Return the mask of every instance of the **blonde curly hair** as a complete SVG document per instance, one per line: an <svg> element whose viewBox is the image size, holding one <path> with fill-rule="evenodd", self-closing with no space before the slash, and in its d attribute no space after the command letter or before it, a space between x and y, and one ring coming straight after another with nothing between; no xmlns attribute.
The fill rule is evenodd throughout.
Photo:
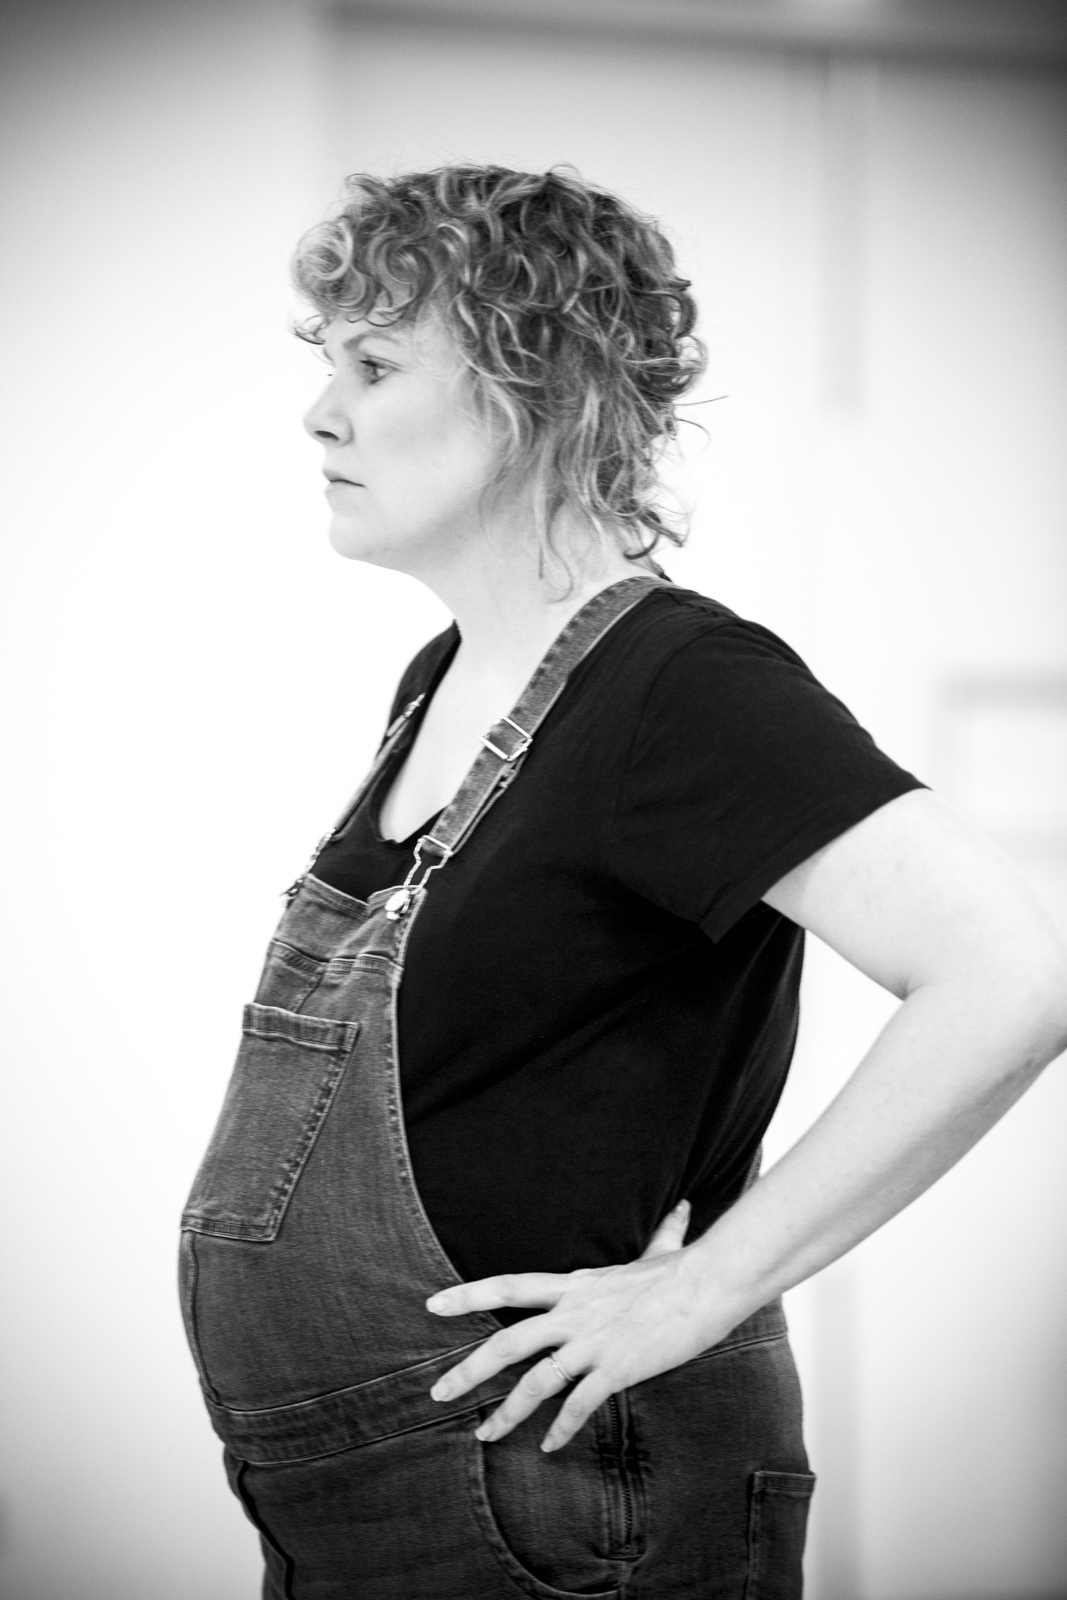
<svg viewBox="0 0 1067 1600"><path fill-rule="evenodd" d="M677 275L671 247L654 221L565 168L534 174L493 166L456 165L384 179L361 173L348 177L341 206L300 240L293 262L294 284L314 310L294 331L320 345L327 325L338 317L414 320L427 308L440 315L470 375L475 405L501 441L498 483L520 476L532 485L536 531L546 554L557 556L551 533L558 513L568 507L598 536L610 531L633 560L647 556L663 538L680 545L685 535L680 517L659 504L658 461L677 430L676 404L704 369L704 350L693 332L697 312L688 281Z"/></svg>

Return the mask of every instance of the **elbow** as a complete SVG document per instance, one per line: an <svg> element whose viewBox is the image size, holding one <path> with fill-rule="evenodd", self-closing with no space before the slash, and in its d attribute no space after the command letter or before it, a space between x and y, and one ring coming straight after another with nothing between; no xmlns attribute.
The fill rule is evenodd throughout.
<svg viewBox="0 0 1067 1600"><path fill-rule="evenodd" d="M1048 1005L1050 1035L1053 1040L1049 1061L1067 1050L1067 963L1059 974L1055 992L1049 995Z"/></svg>
<svg viewBox="0 0 1067 1600"><path fill-rule="evenodd" d="M938 972L926 974L925 981L907 988L941 989L966 1027L984 1038L1006 1065L1006 1072L1032 1077L1067 1049L1067 952L1051 925L1025 928L1001 929L969 940L965 949L958 945Z"/></svg>
<svg viewBox="0 0 1067 1600"><path fill-rule="evenodd" d="M1007 974L1001 972L999 980L1014 1026L1020 1030L1037 1066L1042 1068L1067 1049L1067 955L1056 939L1042 949L1029 951L1029 958L1013 965L1014 971Z"/></svg>

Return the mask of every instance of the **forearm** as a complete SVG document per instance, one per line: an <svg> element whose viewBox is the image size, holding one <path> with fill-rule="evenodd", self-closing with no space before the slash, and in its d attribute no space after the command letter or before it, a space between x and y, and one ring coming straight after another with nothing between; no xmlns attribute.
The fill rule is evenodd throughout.
<svg viewBox="0 0 1067 1600"><path fill-rule="evenodd" d="M545 1441L546 1449L565 1443L609 1395L685 1363L718 1342L756 1309L835 1260L917 1197L972 1146L1067 1043L1067 961L1056 930L1005 860L928 794L908 794L885 806L779 881L764 897L775 911L813 932L887 990L906 998L837 1099L787 1155L692 1246L677 1249L684 1220L671 1212L639 1260L568 1274L519 1273L446 1289L429 1301L430 1310L449 1316L507 1306L542 1308L542 1313L492 1335L434 1387L438 1398L454 1398L516 1361L550 1349L555 1355L527 1371L479 1436L499 1437L576 1377Z"/></svg>
<svg viewBox="0 0 1067 1600"><path fill-rule="evenodd" d="M1064 1045L1062 1002L1050 1003L1048 988L992 974L918 988L904 1001L837 1098L787 1155L686 1253L708 1307L709 1326L719 1326L724 1298L738 1320L838 1258L915 1199L981 1138Z"/></svg>

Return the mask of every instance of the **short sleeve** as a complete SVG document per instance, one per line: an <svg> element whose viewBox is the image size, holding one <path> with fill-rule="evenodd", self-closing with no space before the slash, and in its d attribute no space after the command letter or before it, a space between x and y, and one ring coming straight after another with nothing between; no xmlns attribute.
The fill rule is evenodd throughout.
<svg viewBox="0 0 1067 1600"><path fill-rule="evenodd" d="M923 785L883 753L844 705L818 682L795 652L758 624L732 619L703 624L698 634L675 650L654 675L638 719L621 779L612 827L612 868L629 887L670 912L699 923L712 940L720 939L782 876L885 803Z"/></svg>

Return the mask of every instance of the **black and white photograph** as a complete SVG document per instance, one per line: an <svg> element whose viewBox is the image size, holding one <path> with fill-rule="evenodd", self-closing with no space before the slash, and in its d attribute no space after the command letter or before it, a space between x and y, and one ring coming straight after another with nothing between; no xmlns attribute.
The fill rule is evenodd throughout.
<svg viewBox="0 0 1067 1600"><path fill-rule="evenodd" d="M1067 5L1040 0L8 0L0 13L2 803L4 1176L0 1597L26 1600L1067 1600Z"/></svg>

